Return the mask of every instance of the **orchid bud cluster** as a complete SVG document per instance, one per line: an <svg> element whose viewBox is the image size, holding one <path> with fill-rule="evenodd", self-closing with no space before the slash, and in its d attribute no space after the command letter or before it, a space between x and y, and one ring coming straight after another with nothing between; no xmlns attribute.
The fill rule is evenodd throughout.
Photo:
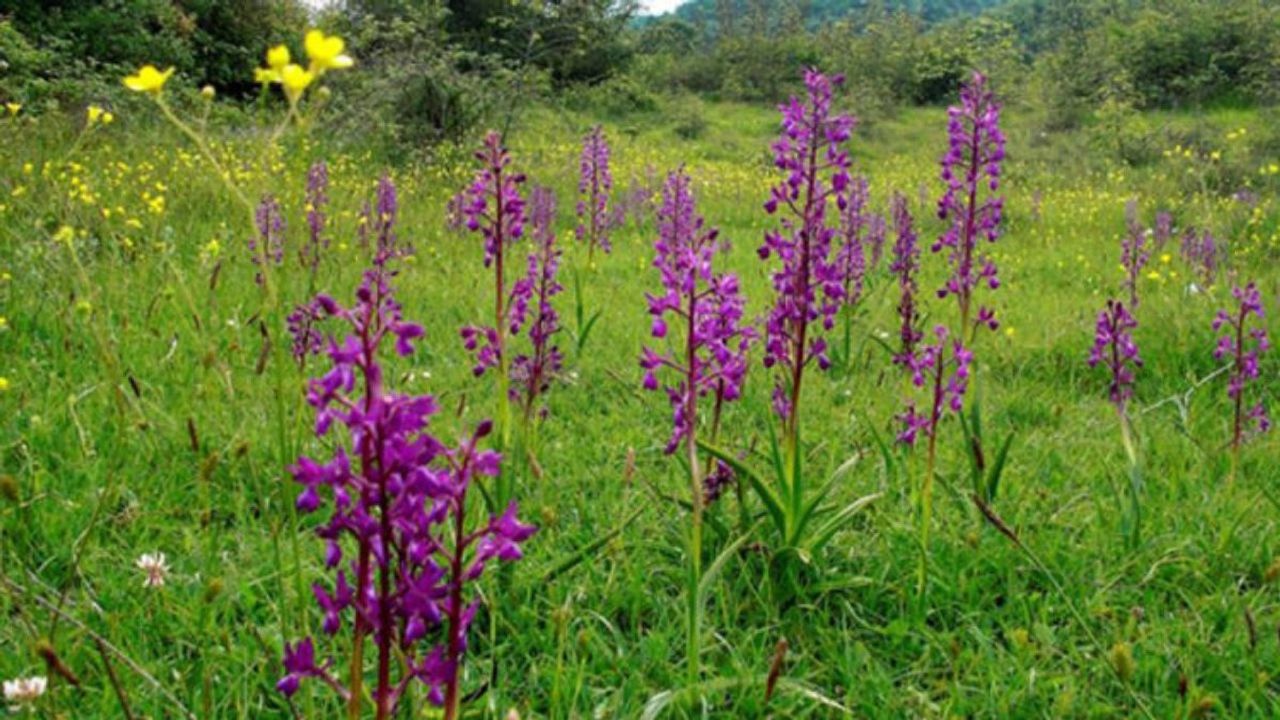
<svg viewBox="0 0 1280 720"><path fill-rule="evenodd" d="M767 232L758 256L765 260L776 255L782 266L771 275L776 301L766 320L765 367L779 369L773 393L773 408L788 426L786 434L793 439L796 434L795 411L800 395L804 369L815 361L822 370L831 366L823 331L832 329L836 313L846 298L846 277L832 255L832 245L838 229L827 222L828 206L834 199L842 211L848 208L851 193L850 156L844 145L849 140L855 123L851 116L832 112L833 89L844 81L842 76L829 77L813 69L805 70L806 99L794 97L780 107L782 135L772 146L775 165L786 176L772 188L764 209L770 214L783 213L779 229ZM821 330L813 325L821 318Z"/></svg>
<svg viewBox="0 0 1280 720"><path fill-rule="evenodd" d="M601 126L597 125L585 137L580 160L579 193L581 197L575 208L579 223L576 229L577 240L588 245L589 254L593 254L597 246L605 253L611 252L610 231L617 222L610 210L610 197L613 187L613 181L610 169L610 149Z"/></svg>
<svg viewBox="0 0 1280 720"><path fill-rule="evenodd" d="M1000 286L996 265L992 259L981 254L978 248L980 240L995 242L999 236L1003 210L1003 198L995 195L999 188L1002 162L1005 156L1005 138L999 124L1001 108L984 75L975 72L971 81L961 88L960 105L948 109L949 147L941 162L941 178L947 187L938 204L938 217L948 223L946 231L931 247L935 253L947 250L953 271L937 295L941 298L955 296L959 305L962 333L968 333L971 321L976 326L999 327L994 311L986 306L978 306L976 319L973 315L973 291L982 283L993 291Z"/></svg>
<svg viewBox="0 0 1280 720"><path fill-rule="evenodd" d="M643 384L646 390L659 389L658 373L664 369L673 372L677 379L665 388L673 410L673 431L664 449L670 455L686 440L692 446L699 398L713 396L716 416L712 428L717 427L722 404L739 399L747 368L746 352L756 337L755 329L743 323L744 303L736 274L715 272L713 258L722 249L717 230L706 227L703 218L697 214L689 176L681 169L669 174L658 213L659 238L655 243L654 267L660 271L663 293L648 295L649 312L652 317L652 337L666 340L672 323L683 333L678 352L662 352L646 346L640 361L644 374Z"/></svg>
<svg viewBox="0 0 1280 720"><path fill-rule="evenodd" d="M903 444L914 445L920 434L935 440L938 427L946 411L958 414L962 411L971 371L973 356L959 337L951 338L948 329L941 324L934 328L934 342L922 346L910 358L907 365L914 386L918 388L929 387L929 408L927 414L918 413L915 401L909 402L906 409L898 418L904 425L897 439Z"/></svg>
<svg viewBox="0 0 1280 720"><path fill-rule="evenodd" d="M390 251L379 253L356 294L356 303L347 309L325 294L314 298L308 315L347 325L346 337L326 336L323 345L332 368L308 384L307 401L316 411L315 434L327 438L337 426L346 430L328 461L302 456L289 470L302 489L294 504L301 513L313 513L328 505L328 518L315 531L325 543L325 566L334 573L333 583L317 583L312 590L324 616L323 634L333 637L350 624L352 661L344 683L334 671L334 660L317 661L314 641L310 636L285 646L285 674L276 687L287 696L296 692L304 679L316 679L331 688L359 715L365 671L362 661L365 639L371 637L378 651L372 697L378 719L392 717L415 680L427 685L429 701L446 706L446 717L456 717L459 698L460 664L467 648L468 629L479 607L467 585L476 581L493 560L514 561L521 557L520 546L535 530L517 521L515 504L478 526L469 526L466 501L472 480L498 475L501 460L497 452L481 449L480 443L492 430L487 420L457 446L448 446L431 434L429 422L439 409L435 397L398 394L389 390L379 355L389 340L401 357L411 354L424 329L405 320L391 288ZM301 344L314 347L310 337Z"/></svg>
<svg viewBox="0 0 1280 720"><path fill-rule="evenodd" d="M1223 309L1218 312L1212 324L1214 332L1225 331L1218 339L1213 358L1230 362L1228 394L1235 407L1232 446L1237 449L1247 437L1247 424L1252 423L1256 432L1261 433L1270 430L1271 422L1264 404L1260 401L1245 410L1244 395L1248 385L1259 377L1259 356L1271 348L1270 341L1264 328L1257 326L1250 328L1250 316L1260 325L1265 318L1259 290L1252 281L1243 288L1236 286L1231 292L1238 306L1231 310Z"/></svg>
<svg viewBox="0 0 1280 720"><path fill-rule="evenodd" d="M1133 334L1138 325L1137 321L1122 302L1111 299L1097 317L1094 342L1088 360L1089 367L1103 366L1108 369L1110 376L1108 396L1122 418L1127 417L1127 405L1133 396L1137 369L1143 365Z"/></svg>

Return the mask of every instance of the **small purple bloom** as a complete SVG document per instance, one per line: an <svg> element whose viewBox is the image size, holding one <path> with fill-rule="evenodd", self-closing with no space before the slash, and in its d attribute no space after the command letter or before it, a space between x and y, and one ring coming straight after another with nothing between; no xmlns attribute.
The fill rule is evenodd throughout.
<svg viewBox="0 0 1280 720"><path fill-rule="evenodd" d="M1088 360L1089 367L1104 366L1110 371L1109 397L1122 417L1126 415L1128 401L1133 397L1136 369L1144 365L1132 333L1139 324L1120 301L1108 299L1107 308L1098 314L1095 332L1095 339Z"/></svg>
<svg viewBox="0 0 1280 720"><path fill-rule="evenodd" d="M913 445L921 434L935 440L938 427L946 411L956 414L961 412L971 373L973 355L958 338L951 339L945 326L939 325L934 328L935 342L923 345L911 358L908 365L913 385L919 388L927 387L930 391L928 414L918 413L914 400L909 402L903 414L897 416L904 426L897 438L902 444Z"/></svg>

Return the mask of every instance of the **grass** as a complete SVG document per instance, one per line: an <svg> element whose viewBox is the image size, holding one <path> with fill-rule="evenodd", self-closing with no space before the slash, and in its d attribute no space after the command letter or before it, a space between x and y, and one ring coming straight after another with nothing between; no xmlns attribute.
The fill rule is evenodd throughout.
<svg viewBox="0 0 1280 720"><path fill-rule="evenodd" d="M1280 697L1278 662L1276 438L1266 435L1248 446L1236 482L1228 482L1228 407L1223 380L1190 389L1215 370L1209 324L1229 287L1188 295L1188 273L1172 246L1142 285L1137 427L1145 467L1140 544L1125 545L1126 462L1101 372L1084 366L1096 313L1118 288L1124 201L1139 196L1147 222L1156 208L1172 208L1180 225L1208 223L1231 241L1239 278L1257 278L1274 308L1275 185L1259 144L1224 139L1240 125L1264 135L1262 118L1243 111L1147 118L1161 153L1136 170L1114 164L1091 145L1089 131L1043 137L1030 114L1011 114L1006 233L994 250L1005 284L993 297L1004 325L978 342L978 393L990 436L1016 435L994 508L1034 555L1022 553L971 504L959 423L947 421L941 439L927 601L915 596L918 534L912 499L924 458L900 454L894 471L881 462L874 438L893 435L904 387L874 336L895 332L892 287L881 266L855 319L851 362L807 383L804 422L810 467L828 472L857 457L836 499L885 492L804 569L804 593L783 609L770 597L771 562L754 542L730 558L706 606L702 688L689 689L684 673L684 472L661 451L670 423L665 398L642 392L636 359L649 329L642 295L658 286L649 265L653 223L629 224L593 268L571 241L577 143L591 116L545 108L529 113L511 138L518 166L558 193L567 269L581 273L587 305L603 315L551 398L535 475L518 477L522 514L542 526L504 589L491 581L484 591L501 609L496 633L476 632L466 671L469 690L497 680L473 705L479 716L635 718L645 713L721 717L1133 717L1272 717ZM287 362L281 312L261 314L240 211L181 140L127 116L89 136L68 166L59 165L73 134L54 118L0 126L0 234L4 331L0 333L0 466L6 490L0 504L0 678L49 673L40 651L51 649L81 685L57 678L40 711L47 717L118 718L123 694L136 717L290 717L293 711L275 691L282 642L318 629L309 583L321 579L321 547L291 507L295 490L283 470L298 454L318 451L300 389L306 374ZM442 207L468 176L462 161L395 167L401 198L400 235L418 249L397 280L407 317L428 327L424 348L389 375L402 390L437 393L448 412L435 426L448 437L493 412L491 379L473 380L456 328L488 314L479 239L446 230ZM618 185L688 163L704 215L734 243L725 265L741 274L753 313L768 305L768 269L753 253L770 221L760 208L772 178L766 152L777 120L770 108L710 103L702 136L681 139L662 115L610 124ZM383 167L367 154L291 137L266 169L244 164L242 182L280 195L294 249L305 234L301 198L307 164L324 157L332 167L334 240L316 287L348 299L366 260L355 242L357 212ZM895 188L910 196L926 243L940 230L931 213L945 120L939 109L914 109L869 127L853 146L880 209ZM739 450L767 443L769 376L755 364L744 401L729 411L721 438ZM734 540L735 497L709 509L708 558ZM158 549L174 567L163 590L144 589L135 558ZM290 253L278 287L289 303L305 300L311 288ZM305 685L295 709L306 717L334 717L329 698ZM1229 199L1225 182L1244 177L1261 195L1257 213ZM766 708L764 691L779 639L788 641L777 692ZM925 289L939 283L943 261L925 252ZM955 308L928 297L929 321L945 321ZM1275 363L1266 360L1261 393L1275 399ZM1171 148L1189 137L1206 157L1188 160ZM108 664L120 681L115 693L95 638L111 643ZM222 146L229 157L253 157L247 141ZM75 256L53 236L73 228ZM572 329L569 291L560 312Z"/></svg>

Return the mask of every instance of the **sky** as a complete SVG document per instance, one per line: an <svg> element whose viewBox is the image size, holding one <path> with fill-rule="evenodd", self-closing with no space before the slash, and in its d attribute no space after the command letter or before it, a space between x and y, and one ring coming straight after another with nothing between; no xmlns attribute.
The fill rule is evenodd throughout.
<svg viewBox="0 0 1280 720"><path fill-rule="evenodd" d="M644 12L654 14L659 14L673 10L684 2L684 0L642 0L641 2Z"/></svg>
<svg viewBox="0 0 1280 720"><path fill-rule="evenodd" d="M673 10L686 0L641 0L642 11L649 14L659 14ZM312 7L318 8L323 7L328 4L329 0L303 0L304 3Z"/></svg>

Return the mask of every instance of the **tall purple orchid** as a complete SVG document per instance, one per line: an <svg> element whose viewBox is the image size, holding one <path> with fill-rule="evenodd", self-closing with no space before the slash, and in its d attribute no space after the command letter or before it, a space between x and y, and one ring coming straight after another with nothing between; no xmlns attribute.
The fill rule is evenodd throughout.
<svg viewBox="0 0 1280 720"><path fill-rule="evenodd" d="M962 411L973 358L972 353L963 344L960 338L951 338L947 326L939 325L934 328L935 341L922 346L907 361L913 384L918 388L929 388L928 413L919 413L914 402L909 402L905 411L899 417L904 426L897 439L906 445L914 445L921 433L929 439L930 457L934 456L934 449L938 427L946 411L958 414Z"/></svg>
<svg viewBox="0 0 1280 720"><path fill-rule="evenodd" d="M697 683L701 609L695 606L701 572L701 531L704 496L712 488L717 492L728 482L728 468L719 462L714 471L715 483L705 485L698 453L697 434L700 399L712 399L711 438L717 435L723 404L739 399L747 367L746 353L755 336L754 329L743 324L744 303L735 274L714 272L714 256L722 249L717 230L708 227L697 213L688 175L682 168L668 175L658 216L659 237L655 244L654 266L660 271L663 293L647 295L652 324L651 333L656 340L667 340L672 326L676 328L675 350L661 351L645 346L640 362L644 372L643 385L646 390L658 390L660 372L670 374L674 380L664 387L673 409L673 430L665 449L668 455L677 451L683 441L690 475L692 517L690 606L688 661L691 681Z"/></svg>
<svg viewBox="0 0 1280 720"><path fill-rule="evenodd" d="M904 426L897 437L899 442L910 446L915 444L921 434L928 438L927 467L918 498L920 505L920 541L921 553L918 571L918 589L922 594L927 586L928 542L932 511L932 494L935 475L938 428L946 413L960 414L963 410L965 397L971 376L973 357L972 352L964 345L962 337L952 335L945 325L937 325L934 330L934 341L918 347L914 353L904 358L914 386L925 389L927 393L925 412L919 412L915 400L909 400L903 413L897 416Z"/></svg>
<svg viewBox="0 0 1280 720"><path fill-rule="evenodd" d="M1133 334L1139 324L1122 302L1113 299L1108 301L1106 309L1100 311L1097 317L1094 342L1088 360L1089 367L1102 365L1108 369L1110 376L1108 394L1123 423L1128 423L1127 405L1133 396L1137 369L1143 365Z"/></svg>
<svg viewBox="0 0 1280 720"><path fill-rule="evenodd" d="M1206 289L1214 285L1226 258L1226 249L1223 243L1217 240L1209 230L1198 231L1193 228L1188 228L1183 235L1180 248L1182 257L1189 267L1192 274L1201 284L1201 288Z"/></svg>
<svg viewBox="0 0 1280 720"><path fill-rule="evenodd" d="M840 223L838 234L840 243L835 255L836 271L843 281L842 301L846 305L856 305L862 296L868 261L872 215L868 209L869 192L867 178L859 176L851 179L846 191L838 197Z"/></svg>
<svg viewBox="0 0 1280 720"><path fill-rule="evenodd" d="M683 440L691 453L694 449L693 438L698 397L713 396L715 412L712 423L714 437L723 403L738 400L746 373L745 354L757 332L743 323L744 304L736 274L713 271L714 256L722 249L716 229L706 227L703 218L697 214L689 176L681 169L670 174L664 188L658 216L659 239L655 244L654 266L660 271L664 293L648 296L649 311L653 319L651 333L655 339L666 339L671 318L683 329L682 352L675 355L646 348L641 360L646 390L658 389L657 374L664 369L674 372L681 380L666 390L673 408L673 431L666 445L666 453L674 453Z"/></svg>
<svg viewBox="0 0 1280 720"><path fill-rule="evenodd" d="M1126 234L1122 242L1122 252L1121 263L1125 271L1124 287L1129 295L1129 309L1136 310L1139 304L1138 283L1142 271L1149 260L1151 250L1148 243L1149 234L1140 221L1136 200L1130 200L1125 206Z"/></svg>
<svg viewBox="0 0 1280 720"><path fill-rule="evenodd" d="M850 138L855 122L851 116L832 112L833 90L843 82L842 76L830 77L810 68L805 71L806 99L793 96L789 102L780 106L782 135L772 146L775 166L786 175L772 190L764 208L770 214L782 213L779 230L768 231L758 253L763 260L776 255L782 266L771 275L777 299L766 320L765 367L778 369L773 395L773 407L784 423L786 443L794 450L798 442L798 410L805 368L815 361L822 370L830 366L824 332L830 330L845 296L845 278L832 256L832 242L838 230L826 218L831 200L848 192L851 182L849 152L842 147ZM821 318L821 328L813 326Z"/></svg>
<svg viewBox="0 0 1280 720"><path fill-rule="evenodd" d="M465 347L476 355L475 375L480 375L490 368L498 368L500 415L505 434L507 426L509 360L507 353L508 338L518 335L524 324L530 288L520 288L519 296L509 297L505 274L507 248L523 235L525 223L525 203L520 193L520 186L525 180L525 176L512 170L512 159L499 133L492 131L487 134L482 147L474 156L483 164L467 192L468 202L464 210L469 231L480 233L484 241L484 265L494 271L494 320L491 326L466 326L459 331Z"/></svg>
<svg viewBox="0 0 1280 720"><path fill-rule="evenodd" d="M596 125L584 139L580 162L579 189L580 199L575 209L579 222L575 232L578 240L587 244L589 261L593 256L597 245L605 253L611 252L610 231L615 223L610 208L610 197L613 187L613 181L610 169L610 149L601 125Z"/></svg>
<svg viewBox="0 0 1280 720"><path fill-rule="evenodd" d="M978 326L985 325L993 329L998 326L994 310L985 306L974 307L973 291L982 283L994 291L1000 285L994 260L982 254L978 246L982 239L995 243L999 235L1003 211L1003 198L994 194L999 190L1001 163L1005 156L1005 138L999 126L1001 107L983 74L975 72L970 83L961 88L960 105L948 109L949 148L941 161L941 178L947 187L938 204L938 217L947 223L947 229L931 247L935 253L947 250L952 272L938 293L939 297L955 296L960 312L959 337L971 336Z"/></svg>
<svg viewBox="0 0 1280 720"><path fill-rule="evenodd" d="M1258 378L1260 355L1270 349L1270 342L1265 329L1261 326L1249 327L1251 315L1259 326L1264 319L1264 311L1259 290L1254 282L1249 282L1245 287L1233 287L1232 294L1238 305L1233 310L1221 309L1215 317L1212 326L1215 332L1226 330L1218 339L1214 354L1215 360L1230 360L1228 395L1234 406L1234 415L1231 447L1235 455L1249 434L1247 425L1252 422L1256 432L1261 433L1270 430L1271 422L1265 406L1261 401L1246 409L1244 397L1248 384Z"/></svg>
<svg viewBox="0 0 1280 720"><path fill-rule="evenodd" d="M896 237L892 252L891 272L896 277L899 291L899 300L897 308L900 324L899 336L900 348L893 358L894 364L910 369L918 344L923 338L923 331L919 328L920 314L916 297L918 290L917 274L919 270L919 251L914 223L906 196L899 193L893 196L892 208Z"/></svg>
<svg viewBox="0 0 1280 720"><path fill-rule="evenodd" d="M530 225L534 249L528 257L526 276L516 283L513 296L527 305L527 312L533 313L528 329L530 351L515 356L510 370L512 383L511 395L521 408L526 427L530 427L535 412L545 418L546 408L538 404L561 371L564 359L559 347L553 344L555 334L560 331L559 316L551 300L565 289L557 279L561 254L557 246L554 226L555 208L554 192L544 187L534 187L530 200Z"/></svg>
<svg viewBox="0 0 1280 720"><path fill-rule="evenodd" d="M328 195L329 175L326 163L320 160L310 167L307 174L306 199L306 218L308 229L308 240L299 251L299 260L303 267L309 270L311 282L314 283L323 253L329 246L329 238L325 233L327 224L326 207L329 200Z"/></svg>
<svg viewBox="0 0 1280 720"><path fill-rule="evenodd" d="M255 282L262 287L267 287L270 266L279 266L283 263L286 225L279 202L274 196L268 194L263 196L255 210L255 222L257 234L249 239L248 246L252 262L257 269L255 273Z"/></svg>
<svg viewBox="0 0 1280 720"><path fill-rule="evenodd" d="M466 652L468 629L479 606L468 588L493 560L514 561L521 557L520 545L536 530L517 521L515 503L477 527L468 523L467 498L472 479L499 474L500 456L478 446L492 428L487 420L456 447L445 446L427 427L438 406L434 397L396 394L388 389L379 356L388 340L400 356L410 355L423 327L405 321L391 286L390 252L379 252L356 294L356 303L347 309L325 294L310 303L310 315L346 324L349 335L326 338L324 351L333 367L308 385L307 402L317 410L315 434L325 438L336 424L348 431L328 462L301 456L289 472L303 488L295 503L299 512L312 513L331 503L328 519L315 530L326 546L325 565L336 574L332 585L317 583L312 589L324 616L323 634L337 636L349 617L352 637L350 662L345 683L335 674L333 659L317 662L314 639L307 637L285 646L285 674L276 687L287 696L297 692L303 679L317 679L335 691L348 706L349 717L360 717L365 698L365 646L371 636L377 653L372 699L378 720L393 716L415 679L428 687L428 700L445 708L445 718L459 717L461 663Z"/></svg>

